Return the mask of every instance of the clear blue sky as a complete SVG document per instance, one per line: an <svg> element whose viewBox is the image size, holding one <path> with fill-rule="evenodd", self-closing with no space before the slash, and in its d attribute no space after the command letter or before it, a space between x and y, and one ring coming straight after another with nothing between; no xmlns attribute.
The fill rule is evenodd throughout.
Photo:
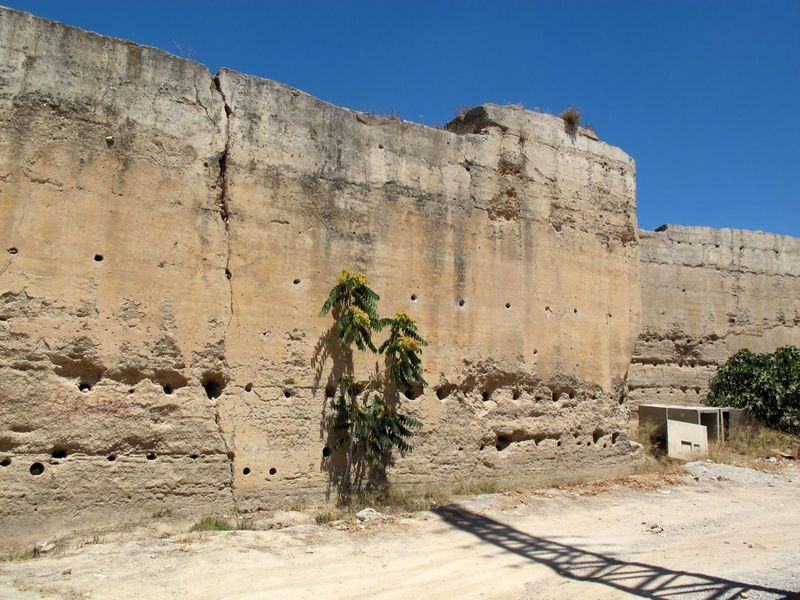
<svg viewBox="0 0 800 600"><path fill-rule="evenodd" d="M83 28L153 46L196 59L215 71L222 66L287 83L335 104L376 113L395 112L405 119L436 125L447 122L459 108L484 102L515 103L556 113L574 104L605 141L621 147L637 160L640 227L653 228L664 223L757 229L800 236L800 0L549 1L545 2L344 1L310 2L137 0L128 2L73 0L61 2L0 0L7 5Z"/></svg>

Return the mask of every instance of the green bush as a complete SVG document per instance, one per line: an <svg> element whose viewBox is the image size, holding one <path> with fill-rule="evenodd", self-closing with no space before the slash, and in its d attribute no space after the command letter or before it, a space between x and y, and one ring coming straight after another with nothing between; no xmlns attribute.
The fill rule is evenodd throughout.
<svg viewBox="0 0 800 600"><path fill-rule="evenodd" d="M742 409L769 427L793 433L800 433L800 348L792 346L778 348L774 353L756 354L746 349L740 350L721 367L711 381L706 401L713 406L729 406Z"/></svg>
<svg viewBox="0 0 800 600"><path fill-rule="evenodd" d="M222 518L213 516L206 516L192 526L189 532L202 531L228 531L234 529L234 528L229 522Z"/></svg>

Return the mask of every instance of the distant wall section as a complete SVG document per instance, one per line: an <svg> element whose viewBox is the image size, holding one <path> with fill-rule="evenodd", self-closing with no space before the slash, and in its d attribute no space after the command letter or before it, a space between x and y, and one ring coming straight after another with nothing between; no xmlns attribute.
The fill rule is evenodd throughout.
<svg viewBox="0 0 800 600"><path fill-rule="evenodd" d="M745 347L757 352L768 352L787 344L800 345L800 239L761 232L667 225L654 232L640 230L642 302L642 330L635 347L628 378L630 404L633 409L641 403L692 404L700 402L714 373L736 351Z"/></svg>

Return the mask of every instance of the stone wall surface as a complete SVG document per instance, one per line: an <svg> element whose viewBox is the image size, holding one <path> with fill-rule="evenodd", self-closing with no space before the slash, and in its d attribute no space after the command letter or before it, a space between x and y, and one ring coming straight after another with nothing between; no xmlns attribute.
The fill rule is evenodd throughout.
<svg viewBox="0 0 800 600"><path fill-rule="evenodd" d="M199 382L224 370L224 333L230 319L229 284L225 276L227 237L219 212L220 166L226 140L224 104L205 67L152 49L96 35L0 8L0 240L3 256L0 268L0 457L8 463L0 468L0 540L32 532L43 537L51 530L107 520L147 516L161 510L217 511L233 508L228 450L217 422L217 400L206 396Z"/></svg>
<svg viewBox="0 0 800 600"><path fill-rule="evenodd" d="M216 77L199 63L0 8L0 313L0 541L39 538L66 529L144 519L156 514L228 514L335 500L346 475L325 421L326 395L348 367L362 383L379 367L375 357L356 357L352 366L320 308L342 267L367 272L384 316L406 310L430 344L422 353L428 387L395 400L424 423L410 454L395 457L387 477L393 485L454 484L472 480L549 482L624 472L642 458L624 434L636 402L702 390L713 368L736 346L798 342L798 240L763 234L670 227L665 233L642 233L643 264L636 226L635 165L630 157L583 129L570 131L559 117L489 104L467 111L440 130L333 106L290 87L223 69Z"/></svg>
<svg viewBox="0 0 800 600"><path fill-rule="evenodd" d="M5 255L0 276L0 454L0 535L6 539L94 523L141 518L164 512L199 514L266 509L290 502L334 499L343 476L327 430L324 418L326 392L347 362L319 308L341 268L364 270L383 299L382 314L405 310L415 318L430 344L424 353L428 389L399 401L424 423L412 454L397 458L388 475L392 483L462 482L466 479L555 480L630 468L636 454L625 437L624 379L639 326L638 244L636 239L634 163L628 156L583 130L568 132L558 117L489 105L474 109L440 130L334 107L289 87L225 70L214 78L203 66L165 53L2 9L0 21L0 239ZM367 379L375 358L355 362L356 377Z"/></svg>
<svg viewBox="0 0 800 600"><path fill-rule="evenodd" d="M676 404L699 404L706 391L709 381L720 365L741 348L748 348L755 352L770 352L783 345L800 345L800 239L761 232L667 225L654 232L640 231L642 301L642 330L636 345L628 377L629 399L632 409L643 403Z"/></svg>
<svg viewBox="0 0 800 600"><path fill-rule="evenodd" d="M629 461L629 445L615 434L625 431L624 378L639 325L638 249L635 233L634 163L620 151L581 134L569 136L561 119L513 108L479 106L443 131L335 107L276 83L223 70L217 78L229 112L225 194L231 247L232 317L225 344L231 393L223 395L222 424L234 449L234 484L240 509L257 509L275 498L317 488L326 492L341 478L335 461L322 461L322 450L331 443L321 424L325 390L345 368L329 319L316 316L341 267L366 271L387 316L401 310L413 316L430 344L423 354L428 388L415 399L402 399L405 408L426 423L412 453L396 463L390 477L398 482L459 481L468 478L547 479L568 471L589 476L601 469L613 469ZM376 360L356 361L355 376L365 381Z"/></svg>

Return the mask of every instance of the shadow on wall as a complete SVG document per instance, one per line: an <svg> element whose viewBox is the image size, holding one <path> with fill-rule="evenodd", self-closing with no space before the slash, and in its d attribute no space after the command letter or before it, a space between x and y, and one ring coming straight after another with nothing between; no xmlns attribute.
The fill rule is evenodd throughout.
<svg viewBox="0 0 800 600"><path fill-rule="evenodd" d="M325 442L322 454L321 469L327 473L326 499L330 500L331 494L336 492L338 504L346 504L354 494L385 483L385 473L379 472L370 466L361 453L351 452L350 442L336 449L340 435L332 427L330 416L330 403L340 390L339 381L342 376L352 376L354 369L352 350L341 343L335 324L321 336L316 345L312 359L312 367L314 371L314 390L315 396L319 391L326 365L330 362L331 370L325 382L325 392L320 419L320 436ZM357 383L354 387L356 392L361 392L361 384ZM378 381L378 365L372 381Z"/></svg>
<svg viewBox="0 0 800 600"><path fill-rule="evenodd" d="M455 506L448 506L434 510L446 523L471 534L486 542L534 562L548 566L562 577L604 585L629 594L645 598L672 599L676 600L686 598L705 600L742 597L755 591L759 598L782 599L800 599L799 593L729 580L697 573L671 570L657 566L634 562L626 562L600 554L525 533L492 519Z"/></svg>
<svg viewBox="0 0 800 600"><path fill-rule="evenodd" d="M316 394L319 390L326 364L329 359L332 363L332 369L326 381L326 398L332 397L340 377L353 374L353 357L352 350L343 346L338 337L336 326L332 325L318 340L313 353L311 364L314 371L314 385L312 391Z"/></svg>

